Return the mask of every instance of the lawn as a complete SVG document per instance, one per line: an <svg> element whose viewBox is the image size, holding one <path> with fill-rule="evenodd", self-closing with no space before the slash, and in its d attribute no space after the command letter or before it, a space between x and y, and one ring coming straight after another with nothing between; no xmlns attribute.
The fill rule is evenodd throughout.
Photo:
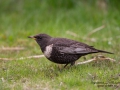
<svg viewBox="0 0 120 90"><path fill-rule="evenodd" d="M67 1L61 0L57 0L59 1L54 0L50 1L50 0L20 0L1 0L0 3L0 90L112 90L114 89L119 90L120 88L120 29L120 8L118 3L117 5L117 0L113 1L109 0L105 0L108 2L101 2L94 0L65 0ZM104 61L94 62L76 66L70 67L60 70L56 64L49 61L44 57L37 59L33 58L29 59L24 58L21 60L16 60L17 59L23 57L38 55L43 55L37 44L34 40L27 38L28 36L37 34L39 33L45 33L50 35L54 37L62 37L71 39L86 43L90 45L95 46L96 48L112 52L115 54L101 54L105 56L112 58L116 60L115 62ZM3 46L5 48L9 48L20 47L24 49L20 50L3 50ZM99 54L93 54L85 57L88 59L92 59L90 58ZM104 27L99 30L89 36L90 33L95 30L101 28L99 27ZM2 60L2 58L11 58L15 60L13 60ZM83 57L76 62L84 61Z"/></svg>

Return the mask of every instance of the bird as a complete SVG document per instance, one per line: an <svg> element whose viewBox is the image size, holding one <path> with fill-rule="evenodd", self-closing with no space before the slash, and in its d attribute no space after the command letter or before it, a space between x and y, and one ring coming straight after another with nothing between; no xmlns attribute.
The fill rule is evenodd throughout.
<svg viewBox="0 0 120 90"><path fill-rule="evenodd" d="M39 34L32 36L27 37L30 38L36 39L35 40L38 44L39 45L41 50L46 58L51 61L58 64L65 64L64 69L69 63L72 67L74 65L76 60L77 60L83 56L94 53L104 53L113 54L113 53L106 51L97 49L92 46L86 44L81 42L65 38L55 37L57 38L55 38L43 33Z"/></svg>

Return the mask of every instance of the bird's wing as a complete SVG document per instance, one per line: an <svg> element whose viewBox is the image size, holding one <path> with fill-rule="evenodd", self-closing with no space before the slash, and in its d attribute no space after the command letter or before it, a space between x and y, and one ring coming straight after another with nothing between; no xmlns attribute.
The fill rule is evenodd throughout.
<svg viewBox="0 0 120 90"><path fill-rule="evenodd" d="M67 39L67 41L66 40L62 41L58 41L52 46L55 48L60 48L58 49L60 53L74 54L85 54L94 53L98 51L94 48L92 47L94 46L90 46L86 44L74 41L69 41L69 43Z"/></svg>
<svg viewBox="0 0 120 90"><path fill-rule="evenodd" d="M91 47L82 46L82 45L77 47L73 45L69 46L71 47L65 47L59 51L62 53L75 54L83 54L94 53L98 51Z"/></svg>

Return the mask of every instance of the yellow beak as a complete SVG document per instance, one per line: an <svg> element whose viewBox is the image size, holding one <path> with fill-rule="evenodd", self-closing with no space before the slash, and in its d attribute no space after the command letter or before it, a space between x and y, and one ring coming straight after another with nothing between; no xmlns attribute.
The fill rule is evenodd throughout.
<svg viewBox="0 0 120 90"><path fill-rule="evenodd" d="M37 39L33 36L29 36L28 38Z"/></svg>

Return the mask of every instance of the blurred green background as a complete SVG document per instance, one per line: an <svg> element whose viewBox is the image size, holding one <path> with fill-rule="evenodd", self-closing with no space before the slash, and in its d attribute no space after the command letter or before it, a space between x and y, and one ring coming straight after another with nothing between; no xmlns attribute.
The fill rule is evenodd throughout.
<svg viewBox="0 0 120 90"><path fill-rule="evenodd" d="M0 90L41 90L45 89L50 90L79 90L81 87L81 90L112 90L116 88L119 89L119 87L103 87L99 88L90 82L98 81L103 82L120 82L120 76L119 78L120 70L120 61L119 63L120 57L120 9L119 0L0 0L0 58L12 58L17 59L15 58L25 57L33 55L37 55L42 54L36 42L32 40L27 38L28 36L33 35L40 33L45 33L50 35L54 37L62 37L72 39L83 42L87 43L87 44L95 46L96 48L114 52L114 55L103 54L114 59L118 62L113 64L104 62L100 63L92 63L84 65L81 65L60 71L57 67L56 64L52 63L45 58L37 59L39 60L32 59L28 59L12 61L8 61L0 60ZM2 48L4 47L23 47L26 49L19 51L3 51ZM102 26L103 28L88 37L89 34L96 29L100 28ZM93 55L89 55L88 57L95 56ZM82 57L79 61L83 61Z"/></svg>
<svg viewBox="0 0 120 90"><path fill-rule="evenodd" d="M103 30L100 32L103 36L111 37L114 32L118 32L116 29L119 29L120 20L119 16L119 12L120 6L118 2L120 1L116 0L68 0L0 0L0 31L2 32L0 35L0 41L2 44L4 40L8 41L10 45L13 44L10 40L15 40L20 38L23 39L27 36L33 34L41 33L45 33L49 34L53 36L59 36L66 37L65 32L68 30L72 31L78 34L81 38L91 31L92 30L103 25L106 25L105 31ZM113 31L113 27L111 27L111 25L117 28L115 29ZM103 32L108 32L105 36Z"/></svg>

